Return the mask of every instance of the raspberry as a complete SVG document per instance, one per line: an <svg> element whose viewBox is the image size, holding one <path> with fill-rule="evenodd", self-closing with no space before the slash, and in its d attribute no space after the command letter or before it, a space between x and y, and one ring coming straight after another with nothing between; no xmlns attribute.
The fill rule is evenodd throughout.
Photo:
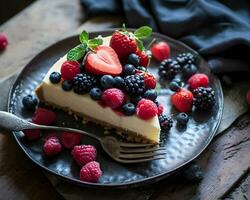
<svg viewBox="0 0 250 200"><path fill-rule="evenodd" d="M207 75L199 73L192 75L189 79L188 81L190 88L194 90L195 89L199 87L207 87L209 83L209 79L208 79Z"/></svg>
<svg viewBox="0 0 250 200"><path fill-rule="evenodd" d="M125 101L126 100L125 95L122 90L115 88L111 88L106 90L102 93L102 95L101 99L109 106L114 109L119 107L123 105Z"/></svg>
<svg viewBox="0 0 250 200"><path fill-rule="evenodd" d="M250 89L249 89L246 96L247 101L249 106L250 106Z"/></svg>
<svg viewBox="0 0 250 200"><path fill-rule="evenodd" d="M162 115L164 108L162 104L161 103L158 107L158 116Z"/></svg>
<svg viewBox="0 0 250 200"><path fill-rule="evenodd" d="M90 182L97 182L100 177L102 174L102 172L100 168L100 164L98 162L94 161L87 163L85 166L84 165L80 171L80 180Z"/></svg>
<svg viewBox="0 0 250 200"><path fill-rule="evenodd" d="M97 155L96 148L94 146L90 145L77 145L79 146L74 146L73 151L72 149L71 153L75 161L81 166L83 166L88 163L95 160L96 158L96 153Z"/></svg>
<svg viewBox="0 0 250 200"><path fill-rule="evenodd" d="M23 131L26 139L30 140L31 141L39 139L41 135L41 130L37 129L27 129Z"/></svg>
<svg viewBox="0 0 250 200"><path fill-rule="evenodd" d="M152 75L148 73L145 73L144 75L144 79L145 87L149 89L154 89L155 88L157 83L155 77Z"/></svg>
<svg viewBox="0 0 250 200"><path fill-rule="evenodd" d="M76 75L80 73L80 63L76 61L66 61L62 64L61 71L61 77L65 80L72 80Z"/></svg>
<svg viewBox="0 0 250 200"><path fill-rule="evenodd" d="M62 148L61 144L60 143L58 138L56 137L51 137L44 143L44 147L43 147L45 155L49 156L53 156L59 154L61 152Z"/></svg>
<svg viewBox="0 0 250 200"><path fill-rule="evenodd" d="M139 117L145 120L152 118L158 114L158 109L155 103L152 101L148 99L143 99L139 101L136 108L136 112L138 116Z"/></svg>
<svg viewBox="0 0 250 200"><path fill-rule="evenodd" d="M69 132L63 132L61 136L60 140L63 146L68 149L72 149L75 146L80 144L81 140L81 135L79 133Z"/></svg>
<svg viewBox="0 0 250 200"><path fill-rule="evenodd" d="M37 108L37 109L34 114L32 118L32 122L36 123L37 124L44 125L48 125L52 124L56 122L56 117L55 113L51 111L44 108Z"/></svg>
<svg viewBox="0 0 250 200"><path fill-rule="evenodd" d="M6 34L0 32L0 50L4 50L7 46L8 44L8 39Z"/></svg>

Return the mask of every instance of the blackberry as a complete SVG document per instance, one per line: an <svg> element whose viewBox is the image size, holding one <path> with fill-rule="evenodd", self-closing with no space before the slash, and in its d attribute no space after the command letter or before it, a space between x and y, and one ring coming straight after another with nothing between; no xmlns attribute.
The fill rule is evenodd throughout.
<svg viewBox="0 0 250 200"><path fill-rule="evenodd" d="M129 75L131 76L127 76L124 80L125 84L125 88L128 93L128 94L132 95L136 95L136 96L140 95L144 93L145 89L144 77L141 75Z"/></svg>
<svg viewBox="0 0 250 200"><path fill-rule="evenodd" d="M173 121L171 117L166 115L160 115L159 117L159 121L161 129L161 130L165 131L169 131L173 125Z"/></svg>
<svg viewBox="0 0 250 200"><path fill-rule="evenodd" d="M173 79L178 72L180 71L181 67L177 61L170 59L166 59L162 61L159 68L159 74L162 78L169 79Z"/></svg>
<svg viewBox="0 0 250 200"><path fill-rule="evenodd" d="M80 74L78 74L74 77L73 82L73 89L75 93L79 94L83 94L89 92L92 88L96 86L97 82L96 78L94 76L84 73Z"/></svg>
<svg viewBox="0 0 250 200"><path fill-rule="evenodd" d="M181 66L182 67L187 64L194 64L196 60L196 58L192 53L188 52L189 53L184 53L178 54L178 57L177 55L176 60Z"/></svg>
<svg viewBox="0 0 250 200"><path fill-rule="evenodd" d="M212 88L208 87L208 88L203 87L199 87L193 91L194 99L194 104L196 108L204 110L208 110L212 108L215 103L215 99L214 90Z"/></svg>

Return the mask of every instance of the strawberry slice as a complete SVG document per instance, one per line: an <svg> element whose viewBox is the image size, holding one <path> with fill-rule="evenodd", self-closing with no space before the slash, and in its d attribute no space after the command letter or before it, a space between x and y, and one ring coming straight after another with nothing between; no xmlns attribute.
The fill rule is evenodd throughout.
<svg viewBox="0 0 250 200"><path fill-rule="evenodd" d="M122 71L122 66L116 53L111 47L102 45L95 48L95 52L92 52L87 55L85 65L85 69L89 72L93 74L102 75L106 74L113 75L119 75Z"/></svg>

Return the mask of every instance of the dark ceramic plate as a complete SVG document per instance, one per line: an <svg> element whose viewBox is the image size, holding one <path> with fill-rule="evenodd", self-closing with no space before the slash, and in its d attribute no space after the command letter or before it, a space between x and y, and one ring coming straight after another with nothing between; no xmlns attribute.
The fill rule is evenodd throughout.
<svg viewBox="0 0 250 200"><path fill-rule="evenodd" d="M174 125L166 139L165 145L167 152L165 159L139 164L129 164L131 165L121 164L116 162L103 152L99 144L89 138L83 137L83 143L96 145L98 152L97 160L101 163L103 174L98 183L93 183L81 182L79 179L79 168L72 159L69 151L65 150L59 156L52 158L44 157L42 148L44 139L34 142L29 142L24 139L22 132L13 132L14 136L17 142L29 158L39 166L57 176L80 185L99 188L124 188L141 186L146 184L153 183L168 176L172 172L180 168L198 156L206 147L212 139L220 123L223 109L223 96L221 86L219 80L212 74L211 74L206 62L193 50L181 43L160 34L155 33L151 36L160 41L167 41L171 47L171 57L182 52L192 52L198 56L197 64L199 71L207 74L210 79L210 85L215 90L216 100L216 106L208 113L201 113L196 111L192 113L187 128L182 128ZM34 90L43 78L52 64L78 43L78 36L74 36L63 40L51 46L40 53L30 62L26 66L17 78L9 94L8 111L26 119L30 119L33 113L25 111L22 107L22 98L26 95L34 92ZM100 126L92 123L83 124L79 121L75 121L74 118L62 111L56 110L58 118L58 126L62 125L86 130L95 133L103 133L104 129ZM172 92L167 87L160 90L159 101L164 104L166 114L172 114L174 119L178 112L170 105L169 97ZM100 34L104 36L111 35L114 30L108 30L100 32L92 32L90 37L94 37ZM157 74L157 67L151 67L150 71ZM159 62L153 61L151 66L159 66Z"/></svg>

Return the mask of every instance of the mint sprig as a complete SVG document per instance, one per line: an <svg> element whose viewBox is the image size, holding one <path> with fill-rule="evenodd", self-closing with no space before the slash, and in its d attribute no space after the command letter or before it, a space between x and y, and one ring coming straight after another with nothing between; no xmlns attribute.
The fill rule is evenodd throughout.
<svg viewBox="0 0 250 200"><path fill-rule="evenodd" d="M152 32L152 28L148 26L143 26L141 27L136 30L135 29L134 36L137 43L138 49L142 51L146 49L144 48L142 40L147 38L151 36Z"/></svg>

